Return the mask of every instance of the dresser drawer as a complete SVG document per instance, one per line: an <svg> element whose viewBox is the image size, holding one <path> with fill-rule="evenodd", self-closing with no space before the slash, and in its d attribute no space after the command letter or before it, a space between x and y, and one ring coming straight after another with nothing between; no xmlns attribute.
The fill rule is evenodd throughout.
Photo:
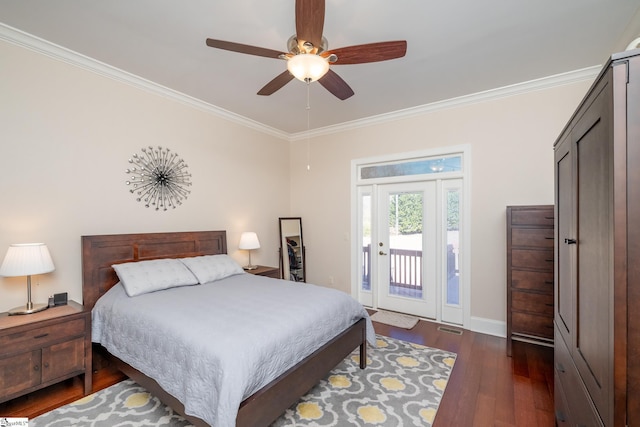
<svg viewBox="0 0 640 427"><path fill-rule="evenodd" d="M553 209L513 209L511 213L511 225L537 225L554 227L554 214Z"/></svg>
<svg viewBox="0 0 640 427"><path fill-rule="evenodd" d="M62 339L66 339L71 336L83 336L85 332L85 317L80 317L75 319L57 323L52 325L32 328L0 336L0 355L13 353L27 350L33 348L40 348L44 345Z"/></svg>
<svg viewBox="0 0 640 427"><path fill-rule="evenodd" d="M554 335L553 330L553 317L544 316L527 313L517 312L511 312L512 328L512 333L517 334L521 334L547 338L552 340Z"/></svg>
<svg viewBox="0 0 640 427"><path fill-rule="evenodd" d="M535 313L542 315L546 315L552 318L554 311L554 306L553 295L533 293L520 291L512 291L511 295L512 301L512 310Z"/></svg>
<svg viewBox="0 0 640 427"><path fill-rule="evenodd" d="M511 268L525 268L537 270L553 272L554 260L554 255L553 250L544 250L512 249L511 264Z"/></svg>
<svg viewBox="0 0 640 427"><path fill-rule="evenodd" d="M511 287L514 288L526 290L534 290L553 295L553 290L554 280L552 271L544 272L524 270L514 270L511 271Z"/></svg>
<svg viewBox="0 0 640 427"><path fill-rule="evenodd" d="M553 250L554 242L554 230L546 228L513 228L511 234L511 243L513 246L538 248L549 249Z"/></svg>

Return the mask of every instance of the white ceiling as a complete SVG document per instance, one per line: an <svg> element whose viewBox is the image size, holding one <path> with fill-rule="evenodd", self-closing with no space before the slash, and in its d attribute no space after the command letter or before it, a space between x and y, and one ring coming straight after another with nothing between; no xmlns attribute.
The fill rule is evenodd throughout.
<svg viewBox="0 0 640 427"><path fill-rule="evenodd" d="M378 63L336 66L332 67L352 88L356 94L343 102L337 99L316 82L310 85L310 128L321 128L345 123L602 64L610 54L623 49L639 32L640 0L398 0L326 0L324 35L332 48L389 40L408 40L407 54L404 58ZM284 61L218 50L205 46L205 38L214 38L285 51L287 39L295 33L294 0L216 0L0 0L0 23L30 34L290 135L307 130L307 87L295 79L273 95L265 97L256 95L258 90L287 67Z"/></svg>

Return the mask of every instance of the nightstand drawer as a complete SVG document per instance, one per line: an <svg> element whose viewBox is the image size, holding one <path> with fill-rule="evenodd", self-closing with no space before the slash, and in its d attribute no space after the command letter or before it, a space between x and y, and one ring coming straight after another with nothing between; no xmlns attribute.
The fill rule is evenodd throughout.
<svg viewBox="0 0 640 427"><path fill-rule="evenodd" d="M83 336L85 332L85 319L84 317L64 322L59 322L54 325L40 327L36 327L19 332L4 335L0 336L0 356L4 354L9 354L34 348L39 348L48 343L73 336Z"/></svg>

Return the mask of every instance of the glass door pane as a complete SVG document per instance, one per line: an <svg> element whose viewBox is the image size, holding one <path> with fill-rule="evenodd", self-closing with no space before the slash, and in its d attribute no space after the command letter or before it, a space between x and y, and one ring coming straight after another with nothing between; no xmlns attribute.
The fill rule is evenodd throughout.
<svg viewBox="0 0 640 427"><path fill-rule="evenodd" d="M378 306L384 309L431 318L436 318L436 250L437 246L436 225L436 183L432 181L426 182L381 185L377 187L378 213L377 218L377 241L372 247L373 256L377 260L378 274L373 287L378 298Z"/></svg>
<svg viewBox="0 0 640 427"><path fill-rule="evenodd" d="M388 195L389 222L388 226L390 274L389 293L393 295L421 299L423 295L422 288L422 252L423 205L423 192L411 192L409 193L392 193Z"/></svg>

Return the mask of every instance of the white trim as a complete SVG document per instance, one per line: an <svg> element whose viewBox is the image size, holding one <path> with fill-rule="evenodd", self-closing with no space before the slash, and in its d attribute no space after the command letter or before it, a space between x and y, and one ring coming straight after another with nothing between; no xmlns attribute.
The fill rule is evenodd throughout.
<svg viewBox="0 0 640 427"><path fill-rule="evenodd" d="M594 66L476 93L378 115L303 132L289 133L274 128L150 81L114 67L4 24L0 22L0 39L47 56L115 80L183 103L246 127L292 142L318 136L327 135L421 115L431 112L483 102L579 82L595 79L601 69L601 65Z"/></svg>
<svg viewBox="0 0 640 427"><path fill-rule="evenodd" d="M289 135L284 132L237 114L153 82L76 52L1 23L0 24L0 39L60 61L137 88L152 93L177 101L235 123L285 140L289 140Z"/></svg>
<svg viewBox="0 0 640 427"><path fill-rule="evenodd" d="M479 333L505 338L506 336L506 322L491 319L476 317L472 317L468 320L468 324L463 328Z"/></svg>
<svg viewBox="0 0 640 427"><path fill-rule="evenodd" d="M461 302L463 315L462 328L472 329L467 325L471 322L471 252L471 199L471 144L462 144L457 146L435 148L431 149L354 159L351 160L350 170L351 218L351 293L354 298L359 299L358 260L361 251L359 236L358 200L359 194L358 187L362 186L371 188L373 200L376 196L378 180L361 181L358 175L360 166L438 156L459 154L463 156L462 171L443 174L439 177L431 176L425 179L432 180L458 178L462 179L462 226L463 228L461 246L465 248L460 258L461 267L460 284ZM407 182L422 179L415 176L399 177ZM373 291L373 308L377 309L376 291ZM442 319L439 310L435 319L429 319L438 322ZM392 178L387 181L392 182L402 182ZM372 218L372 224L377 222L377 218ZM371 271L376 271L373 265Z"/></svg>
<svg viewBox="0 0 640 427"><path fill-rule="evenodd" d="M290 141L296 141L311 137L326 135L383 123L417 116L432 112L490 101L522 94L585 81L594 81L603 66L598 65L577 70L494 89L422 105L353 121L302 132L290 134Z"/></svg>

